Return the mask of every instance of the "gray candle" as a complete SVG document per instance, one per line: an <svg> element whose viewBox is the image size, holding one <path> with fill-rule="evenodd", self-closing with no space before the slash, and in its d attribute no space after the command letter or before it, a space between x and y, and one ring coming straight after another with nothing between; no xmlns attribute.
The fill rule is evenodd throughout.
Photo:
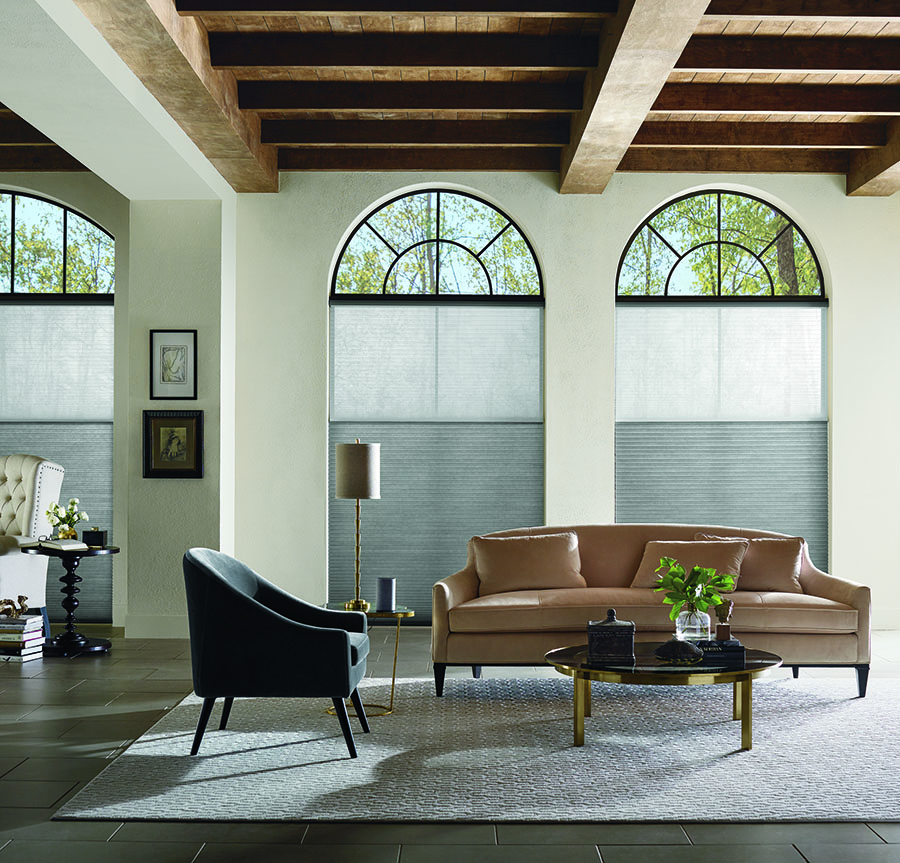
<svg viewBox="0 0 900 863"><path fill-rule="evenodd" d="M395 611L396 584L396 578L377 577L376 611Z"/></svg>

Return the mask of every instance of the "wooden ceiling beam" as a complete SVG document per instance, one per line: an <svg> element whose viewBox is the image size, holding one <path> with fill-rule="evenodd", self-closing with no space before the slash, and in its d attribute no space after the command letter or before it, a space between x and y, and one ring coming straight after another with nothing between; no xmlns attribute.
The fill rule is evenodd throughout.
<svg viewBox="0 0 900 863"><path fill-rule="evenodd" d="M663 150L643 148L635 148L628 151L619 166L619 170L625 172L752 173L805 173L844 174L848 171L849 157L845 152L837 151L794 150L720 149L704 148Z"/></svg>
<svg viewBox="0 0 900 863"><path fill-rule="evenodd" d="M785 149L790 148L821 149L852 148L877 148L886 145L886 132L883 123L749 122L719 121L650 121L643 123L630 147L661 147L665 148L684 147L741 147Z"/></svg>
<svg viewBox="0 0 900 863"><path fill-rule="evenodd" d="M320 0L268 0L257 5L250 4L245 0L220 0L214 3L204 3L197 0L174 0L179 15L196 16L236 16L247 15L272 17L285 15L294 16L352 16L371 15L388 16L399 15L422 16L476 16L583 18L599 18L613 16L618 8L618 0L504 0L472 0L454 4L444 0L372 0L360 0L347 4L325 4Z"/></svg>
<svg viewBox="0 0 900 863"><path fill-rule="evenodd" d="M0 109L0 147L23 145L32 146L54 146L54 142L13 112Z"/></svg>
<svg viewBox="0 0 900 863"><path fill-rule="evenodd" d="M801 113L831 115L857 114L864 115L900 115L900 85L741 84L669 83L663 88L651 108L651 112L667 113L682 112L688 113L741 114L757 113L780 114L796 114Z"/></svg>
<svg viewBox="0 0 900 863"><path fill-rule="evenodd" d="M705 17L728 19L746 17L757 19L779 19L794 20L808 17L817 20L854 22L860 19L895 20L900 18L900 0L879 0L875 3L856 0L711 0Z"/></svg>
<svg viewBox="0 0 900 863"><path fill-rule="evenodd" d="M859 73L874 72L889 74L900 72L900 38L892 37L866 38L846 36L841 38L823 37L808 38L792 37L729 37L697 35L692 37L676 64L676 68L683 70L706 71L713 70L737 72L771 71L784 72L855 72Z"/></svg>
<svg viewBox="0 0 900 863"><path fill-rule="evenodd" d="M0 146L0 172L11 172L88 171L85 166L60 147L55 145L50 146L42 145L38 146L20 145L18 146Z"/></svg>
<svg viewBox="0 0 900 863"><path fill-rule="evenodd" d="M477 147L502 145L515 147L560 146L568 143L569 125L567 121L517 120L492 121L334 120L263 120L261 126L262 142L282 146L424 146L439 147L464 145Z"/></svg>
<svg viewBox="0 0 900 863"><path fill-rule="evenodd" d="M582 99L581 85L507 82L347 82L244 81L238 85L240 107L260 111L301 111L305 112L358 111L370 112L389 111L431 111L435 110L505 112L573 112L581 109Z"/></svg>
<svg viewBox="0 0 900 863"><path fill-rule="evenodd" d="M426 149L408 148L313 148L286 148L279 151L279 169L295 171L493 171L497 172L530 171L557 171L559 164L559 148L430 148Z"/></svg>
<svg viewBox="0 0 900 863"><path fill-rule="evenodd" d="M560 191L564 193L600 193L605 188L690 38L703 16L709 0L622 0L618 14L604 23L600 43L600 57L596 68L587 75L584 86L584 109L572 119L571 144L563 150L560 171Z"/></svg>
<svg viewBox="0 0 900 863"><path fill-rule="evenodd" d="M437 68L458 69L573 70L592 68L597 63L598 49L596 40L591 38L559 36L524 36L505 34L368 34L364 36L337 35L329 33L265 32L210 32L209 39L211 63L214 69L275 69L282 71L313 69Z"/></svg>
<svg viewBox="0 0 900 863"><path fill-rule="evenodd" d="M847 194L854 196L884 196L891 195L900 190L900 120L891 120L887 130L887 140L884 146L877 150L856 154L851 160L847 176Z"/></svg>

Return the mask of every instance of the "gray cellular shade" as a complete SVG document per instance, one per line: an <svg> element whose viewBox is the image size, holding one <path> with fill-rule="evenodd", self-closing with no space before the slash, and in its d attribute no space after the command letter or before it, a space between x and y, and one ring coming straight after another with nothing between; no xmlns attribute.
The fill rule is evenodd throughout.
<svg viewBox="0 0 900 863"><path fill-rule="evenodd" d="M80 499L80 508L88 513L90 520L79 525L78 533L87 525L110 530L110 544L116 544L112 532L112 461L113 423L64 423L0 422L0 452L6 454L22 452L48 458L66 469L59 501L66 502L73 497ZM83 580L77 597L80 603L75 618L82 622L112 622L112 557L105 556L83 560L78 571ZM50 620L58 622L65 619L59 580L65 572L57 559L50 559L48 568L47 599Z"/></svg>
<svg viewBox="0 0 900 863"><path fill-rule="evenodd" d="M619 422L616 426L616 522L713 524L769 530L805 537L813 561L820 569L828 569L828 427L825 421L809 422L703 422L641 423Z"/></svg>
<svg viewBox="0 0 900 863"><path fill-rule="evenodd" d="M335 443L356 441L381 444L381 500L361 501L361 597L374 603L377 577L397 577L397 603L416 610L415 624L429 624L431 616L431 592L433 583L464 567L467 541L474 535L502 529L543 524L543 459L544 439L542 423L397 423L331 422L329 449L329 600L336 603L354 597L354 501L335 499L334 476Z"/></svg>

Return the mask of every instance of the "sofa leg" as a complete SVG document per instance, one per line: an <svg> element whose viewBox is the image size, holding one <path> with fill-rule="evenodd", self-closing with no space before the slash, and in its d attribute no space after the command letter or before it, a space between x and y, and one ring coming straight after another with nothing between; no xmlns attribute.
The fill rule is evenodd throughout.
<svg viewBox="0 0 900 863"><path fill-rule="evenodd" d="M473 665L472 668L473 679L480 679L482 675L482 667L479 665Z"/></svg>
<svg viewBox="0 0 900 863"><path fill-rule="evenodd" d="M191 750L190 755L196 755L198 751L207 725L216 699L214 698L205 698L203 702Z"/></svg>
<svg viewBox="0 0 900 863"><path fill-rule="evenodd" d="M446 664L440 663L434 663L433 665L436 696L441 697L443 694L444 683L446 671Z"/></svg>
<svg viewBox="0 0 900 863"><path fill-rule="evenodd" d="M867 664L862 664L860 665L856 665L856 669L858 685L858 694L860 698L865 697L870 666Z"/></svg>
<svg viewBox="0 0 900 863"><path fill-rule="evenodd" d="M794 679L797 679L799 676L799 666L794 665L794 666L790 667L792 668L792 674Z"/></svg>

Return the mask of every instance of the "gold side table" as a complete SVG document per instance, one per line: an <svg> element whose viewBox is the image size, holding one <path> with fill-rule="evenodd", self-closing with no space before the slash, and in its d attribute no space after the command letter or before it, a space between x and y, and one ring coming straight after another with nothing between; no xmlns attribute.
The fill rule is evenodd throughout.
<svg viewBox="0 0 900 863"><path fill-rule="evenodd" d="M415 614L413 609L403 606L397 606L391 611L370 610L365 612L367 619L396 619L396 628L393 663L389 704L387 706L376 704L363 704L367 717L373 717L389 715L393 713L396 677L396 671L401 623L403 619L412 618ZM334 708L330 707L327 712L333 715Z"/></svg>

